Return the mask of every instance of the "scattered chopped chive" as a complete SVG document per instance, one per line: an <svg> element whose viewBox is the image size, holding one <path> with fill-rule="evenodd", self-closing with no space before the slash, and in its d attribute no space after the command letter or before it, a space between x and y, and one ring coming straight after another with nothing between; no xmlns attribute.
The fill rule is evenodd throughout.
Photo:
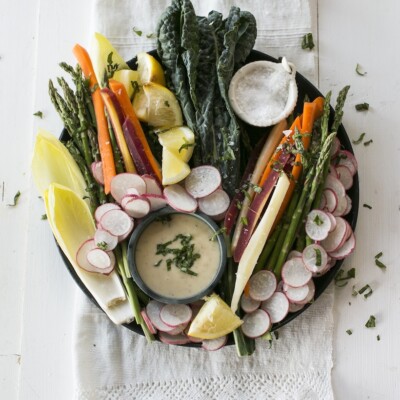
<svg viewBox="0 0 400 400"><path fill-rule="evenodd" d="M273 337L270 331L267 331L261 338L265 340L269 343L269 347L267 348L271 349L272 347Z"/></svg>
<svg viewBox="0 0 400 400"><path fill-rule="evenodd" d="M156 267L157 267L161 264L162 260L161 258L160 260L153 265Z"/></svg>
<svg viewBox="0 0 400 400"><path fill-rule="evenodd" d="M377 341L380 341L380 335L377 335Z"/></svg>
<svg viewBox="0 0 400 400"><path fill-rule="evenodd" d="M369 108L369 104L365 102L363 103L357 104L355 105L355 109L358 111L367 111Z"/></svg>
<svg viewBox="0 0 400 400"><path fill-rule="evenodd" d="M355 297L360 293L355 289L355 285L353 285L352 288L352 296Z"/></svg>
<svg viewBox="0 0 400 400"><path fill-rule="evenodd" d="M338 287L343 287L347 285L349 280L353 278L355 278L355 268L351 268L351 269L347 271L347 273L342 269L341 268L335 277L335 285Z"/></svg>
<svg viewBox="0 0 400 400"><path fill-rule="evenodd" d="M368 205L370 204L365 203L364 202L363 207L370 209L372 209L372 206Z"/></svg>
<svg viewBox="0 0 400 400"><path fill-rule="evenodd" d="M351 329L347 329L349 330L346 330L346 332L348 335L352 335L353 331Z"/></svg>
<svg viewBox="0 0 400 400"><path fill-rule="evenodd" d="M168 101L166 100L165 99L164 104L166 107L170 107L170 105Z"/></svg>
<svg viewBox="0 0 400 400"><path fill-rule="evenodd" d="M362 132L357 140L353 140L352 143L356 145L360 144L364 138L364 137L366 134L364 131L363 134Z"/></svg>
<svg viewBox="0 0 400 400"><path fill-rule="evenodd" d="M376 326L376 320L375 316L371 315L365 325L368 328L372 328Z"/></svg>
<svg viewBox="0 0 400 400"><path fill-rule="evenodd" d="M385 270L387 268L385 264L382 263L379 259L375 259L375 262L376 266L377 266L382 269Z"/></svg>
<svg viewBox="0 0 400 400"><path fill-rule="evenodd" d="M372 142L373 144L373 140L372 139L363 143L364 145L365 146L369 146Z"/></svg>
<svg viewBox="0 0 400 400"><path fill-rule="evenodd" d="M359 294L363 294L365 291L364 297L365 299L372 295L373 291L369 284L366 285L358 291Z"/></svg>
<svg viewBox="0 0 400 400"><path fill-rule="evenodd" d="M240 220L241 223L245 226L247 226L248 225L248 221L247 217L242 217Z"/></svg>
<svg viewBox="0 0 400 400"><path fill-rule="evenodd" d="M316 259L315 265L317 266L321 266L322 262L322 257L321 250L317 248L314 249L315 253Z"/></svg>
<svg viewBox="0 0 400 400"><path fill-rule="evenodd" d="M142 36L143 32L137 28L135 27L132 28L133 33L134 33L138 36Z"/></svg>
<svg viewBox="0 0 400 400"><path fill-rule="evenodd" d="M359 66L361 65L357 63L356 68L355 70L358 75L362 76L367 75L365 74L368 73L363 71L361 66Z"/></svg>
<svg viewBox="0 0 400 400"><path fill-rule="evenodd" d="M317 226L321 226L323 224L323 220L320 218L318 214L317 214L314 219L313 221Z"/></svg>
<svg viewBox="0 0 400 400"><path fill-rule="evenodd" d="M189 143L186 138L183 138L185 143L181 145L181 146L178 151L180 153L182 150L187 149L194 146L194 143Z"/></svg>
<svg viewBox="0 0 400 400"><path fill-rule="evenodd" d="M146 34L146 38L151 39L155 39L157 38L157 34L155 33L148 33L150 34Z"/></svg>
<svg viewBox="0 0 400 400"><path fill-rule="evenodd" d="M105 251L106 249L107 251L108 246L106 242L104 241L96 243L96 246L100 249Z"/></svg>
<svg viewBox="0 0 400 400"><path fill-rule="evenodd" d="M10 207L15 207L17 205L20 195L21 197L21 193L19 190L14 196L13 203L9 204L6 205Z"/></svg>
<svg viewBox="0 0 400 400"><path fill-rule="evenodd" d="M171 215L167 214L167 215L160 216L155 219L156 222L160 222L164 225L169 224L172 220L172 219Z"/></svg>
<svg viewBox="0 0 400 400"><path fill-rule="evenodd" d="M307 49L312 50L315 46L314 42L313 41L313 37L312 33L308 33L303 36L302 43L301 45L302 49Z"/></svg>
<svg viewBox="0 0 400 400"><path fill-rule="evenodd" d="M255 184L252 184L252 187L255 193L261 193L262 189L262 187Z"/></svg>
<svg viewBox="0 0 400 400"><path fill-rule="evenodd" d="M42 220L47 220L47 214L42 214L41 219Z"/></svg>
<svg viewBox="0 0 400 400"><path fill-rule="evenodd" d="M351 302L347 303L349 304L350 307L352 303Z"/></svg>
<svg viewBox="0 0 400 400"><path fill-rule="evenodd" d="M277 331L275 331L273 332L276 340L280 339L279 338L279 332Z"/></svg>
<svg viewBox="0 0 400 400"><path fill-rule="evenodd" d="M212 236L211 236L209 240L212 241L214 241L217 237L219 234L223 234L226 233L226 227L223 227L214 232Z"/></svg>
<svg viewBox="0 0 400 400"><path fill-rule="evenodd" d="M41 120L43 117L43 113L42 111L38 111L33 114L33 115L40 118Z"/></svg>
<svg viewBox="0 0 400 400"><path fill-rule="evenodd" d="M380 253L376 254L374 258L377 259L378 259L383 256L383 252L378 252Z"/></svg>

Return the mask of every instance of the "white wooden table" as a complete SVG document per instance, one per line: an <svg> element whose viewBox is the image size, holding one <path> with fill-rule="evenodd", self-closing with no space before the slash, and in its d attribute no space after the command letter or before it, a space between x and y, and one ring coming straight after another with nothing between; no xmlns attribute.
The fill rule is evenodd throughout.
<svg viewBox="0 0 400 400"><path fill-rule="evenodd" d="M89 38L90 1L57 2L48 0L0 1L0 74L1 78L0 105L2 120L0 155L0 245L1 251L0 285L1 319L0 342L0 399L47 400L72 399L71 335L75 287L58 254L47 223L41 220L43 205L31 183L29 163L34 134L39 126L57 134L61 129L61 124L52 108L47 95L48 78L59 75L58 61L74 62L70 50L75 42L86 44ZM358 246L356 252L344 265L358 269L354 283L359 288L368 283L375 292L367 299L351 297L351 284L341 290L336 288L333 383L336 398L340 400L377 399L398 399L400 395L400 267L400 138L397 119L400 109L400 54L398 50L400 3L396 0L383 0L379 2L356 0L318 0L318 41L319 59L319 86L323 94L332 89L335 95L346 84L352 85L345 112L344 123L351 138L356 139L362 131L374 142L368 147L361 144L355 147L360 177L360 210L357 231ZM374 255L381 251L385 254L381 260L388 265L384 272L374 265ZM367 101L371 108L367 113L356 112L353 105ZM363 327L371 314L376 316L377 324L375 330ZM17 207L8 207L18 189L22 192ZM355 71L357 62L368 72L364 77L358 76ZM32 115L39 110L45 115L42 120ZM362 207L364 203L371 204L372 210ZM354 331L350 337L345 331L349 329Z"/></svg>

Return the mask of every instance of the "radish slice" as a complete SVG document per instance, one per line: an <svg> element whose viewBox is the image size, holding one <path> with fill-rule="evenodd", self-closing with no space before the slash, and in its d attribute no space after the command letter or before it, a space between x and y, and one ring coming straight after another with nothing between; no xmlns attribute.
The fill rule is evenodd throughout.
<svg viewBox="0 0 400 400"><path fill-rule="evenodd" d="M122 210L110 210L103 215L100 221L102 228L106 230L112 234L116 236L120 236L125 235L130 232L131 232L134 226L133 220Z"/></svg>
<svg viewBox="0 0 400 400"><path fill-rule="evenodd" d="M141 195L149 201L150 205L150 211L155 211L160 209L166 206L167 205L167 201L163 195L159 195L146 193L147 194Z"/></svg>
<svg viewBox="0 0 400 400"><path fill-rule="evenodd" d="M128 189L136 189L139 195L146 193L146 184L143 178L137 174L131 173L122 173L115 176L111 181L111 193L115 200L120 204L123 196L127 194Z"/></svg>
<svg viewBox="0 0 400 400"><path fill-rule="evenodd" d="M331 222L331 226L330 231L331 233L336 227L337 221L336 223L336 218L332 213L328 212L325 213L328 215L328 216Z"/></svg>
<svg viewBox="0 0 400 400"><path fill-rule="evenodd" d="M334 165L332 164L330 164L329 167L329 174L333 175L335 178L339 178L338 174Z"/></svg>
<svg viewBox="0 0 400 400"><path fill-rule="evenodd" d="M277 285L276 292L283 292L283 286L284 284L283 280L280 280Z"/></svg>
<svg viewBox="0 0 400 400"><path fill-rule="evenodd" d="M217 189L217 190L205 197L199 199L198 203L200 211L201 211L215 220L218 221L222 220L225 216L225 214L228 209L230 204L230 200L228 195L225 191L221 189Z"/></svg>
<svg viewBox="0 0 400 400"><path fill-rule="evenodd" d="M311 239L316 241L320 241L326 238L331 228L331 221L328 215L324 212L320 210L313 210L308 214L305 225L305 230L307 234Z"/></svg>
<svg viewBox="0 0 400 400"><path fill-rule="evenodd" d="M150 333L155 334L157 334L157 329L155 328L147 314L146 309L142 309L141 312L142 317L144 321L150 332Z"/></svg>
<svg viewBox="0 0 400 400"><path fill-rule="evenodd" d="M209 351L214 351L218 350L224 346L227 342L227 337L226 335L219 338L213 339L207 339L203 340L202 348Z"/></svg>
<svg viewBox="0 0 400 400"><path fill-rule="evenodd" d="M104 214L108 211L113 210L120 210L121 208L118 204L114 203L105 203L101 205L95 210L94 216L96 221L99 222Z"/></svg>
<svg viewBox="0 0 400 400"><path fill-rule="evenodd" d="M165 332L161 331L160 333L159 331L159 337L160 341L166 344L173 345L183 345L189 343L189 340L186 335L182 334L176 335L171 335Z"/></svg>
<svg viewBox="0 0 400 400"><path fill-rule="evenodd" d="M91 164L91 168L93 176L97 183L104 185L104 177L103 173L102 162L100 161L96 162L94 162Z"/></svg>
<svg viewBox="0 0 400 400"><path fill-rule="evenodd" d="M316 273L316 274L320 273L325 269L328 262L328 257L327 253L324 248L320 245L316 244L312 244L308 246L303 250L302 258L305 265L308 270L312 273Z"/></svg>
<svg viewBox="0 0 400 400"><path fill-rule="evenodd" d="M148 174L145 174L141 176L144 181L145 181L146 185L146 194L162 195L162 188L158 182L157 179L152 176Z"/></svg>
<svg viewBox="0 0 400 400"><path fill-rule="evenodd" d="M344 216L348 215L352 208L352 199L346 194L347 206L343 213L343 217Z"/></svg>
<svg viewBox="0 0 400 400"><path fill-rule="evenodd" d="M176 210L182 212L191 213L196 211L198 205L196 200L181 186L177 184L173 184L164 188L164 195L169 205Z"/></svg>
<svg viewBox="0 0 400 400"><path fill-rule="evenodd" d="M171 328L167 331L164 332L168 333L168 334L173 336L178 335L184 332L188 325L186 322L185 324L181 324L174 327L169 327Z"/></svg>
<svg viewBox="0 0 400 400"><path fill-rule="evenodd" d="M190 321L192 314L192 310L189 305L183 304L166 304L161 308L160 313L160 317L163 322L167 325L171 327L175 327L179 325L186 324Z"/></svg>
<svg viewBox="0 0 400 400"><path fill-rule="evenodd" d="M325 208L326 210L327 204L327 200L324 192L323 191L321 198L320 205L319 203L319 208L324 210Z"/></svg>
<svg viewBox="0 0 400 400"><path fill-rule="evenodd" d="M126 196L130 195L139 196L140 194L138 190L134 188L128 188L126 191Z"/></svg>
<svg viewBox="0 0 400 400"><path fill-rule="evenodd" d="M327 238L321 242L322 247L329 253L333 252L339 249L339 248L344 242L346 237L347 231L347 225L344 219L340 217L336 217L336 226L334 230L328 234Z"/></svg>
<svg viewBox="0 0 400 400"><path fill-rule="evenodd" d="M204 340L200 338L196 338L192 336L186 334L187 338L188 338L190 342L195 343L202 343L203 341ZM186 331L184 332L186 333Z"/></svg>
<svg viewBox="0 0 400 400"><path fill-rule="evenodd" d="M284 293L280 292L275 292L270 299L266 300L261 303L261 309L265 310L269 315L272 323L277 323L281 321L285 318L289 311L289 301L287 297Z"/></svg>
<svg viewBox="0 0 400 400"><path fill-rule="evenodd" d="M356 243L355 235L352 232L350 236L343 245L337 250L329 253L332 257L338 260L346 258L349 255L354 251Z"/></svg>
<svg viewBox="0 0 400 400"><path fill-rule="evenodd" d="M325 181L325 185L324 188L333 190L339 200L345 196L345 189L341 181L337 178L332 175L334 174L328 174L328 175Z"/></svg>
<svg viewBox="0 0 400 400"><path fill-rule="evenodd" d="M348 207L348 199L349 197L345 195L344 197L338 198L338 203L336 208L333 212L332 214L336 217L338 217L343 216L346 211Z"/></svg>
<svg viewBox="0 0 400 400"><path fill-rule="evenodd" d="M146 216L150 211L150 202L145 198L141 196L135 196L125 203L124 209L125 211L130 217L135 218L142 218Z"/></svg>
<svg viewBox="0 0 400 400"><path fill-rule="evenodd" d="M112 250L117 246L118 242L118 236L113 235L107 231L103 229L97 229L94 236L94 240L97 247L101 248L104 250L108 251Z"/></svg>
<svg viewBox="0 0 400 400"><path fill-rule="evenodd" d="M309 294L309 288L308 283L304 285L299 287L293 287L288 285L284 285L284 292L291 303L292 302L297 303L301 303L305 301Z"/></svg>
<svg viewBox="0 0 400 400"><path fill-rule="evenodd" d="M336 137L335 137L333 142L332 144L331 153L331 157L334 158L336 157L340 150L341 146L340 140Z"/></svg>
<svg viewBox="0 0 400 400"><path fill-rule="evenodd" d="M302 253L298 251L294 250L291 250L288 255L287 258L287 260L289 260L296 257L302 257Z"/></svg>
<svg viewBox="0 0 400 400"><path fill-rule="evenodd" d="M308 283L312 276L311 272L306 268L301 257L297 258L294 258L290 260L286 261L282 268L282 278L285 283L290 286L295 287L299 287L304 285Z"/></svg>
<svg viewBox="0 0 400 400"><path fill-rule="evenodd" d="M310 280L307 285L308 287L308 294L305 299L296 303L304 305L308 303L309 303L314 299L315 291L315 285L313 280Z"/></svg>
<svg viewBox="0 0 400 400"><path fill-rule="evenodd" d="M205 166L200 166L192 169L190 173L185 180L185 187L188 193L195 198L202 198L209 195L215 191L220 187L221 183L221 176L217 168L207 165Z"/></svg>
<svg viewBox="0 0 400 400"><path fill-rule="evenodd" d="M261 309L258 309L252 313L246 314L243 319L243 323L241 326L242 331L244 335L250 338L258 338L264 334L270 329L271 325L271 320L269 314L265 311Z"/></svg>
<svg viewBox="0 0 400 400"><path fill-rule="evenodd" d="M331 189L325 189L323 192L326 202L324 209L326 211L330 213L334 212L337 206L338 202L338 198L335 192Z"/></svg>
<svg viewBox="0 0 400 400"><path fill-rule="evenodd" d="M257 309L258 309L261 303L261 301L258 301L253 299L249 296L244 293L243 293L241 297L241 299L240 303L241 307L244 312L249 313L253 312Z"/></svg>
<svg viewBox="0 0 400 400"><path fill-rule="evenodd" d="M264 301L271 297L276 290L277 282L275 275L270 271L259 271L249 279L249 295L253 300L260 301Z"/></svg>
<svg viewBox="0 0 400 400"><path fill-rule="evenodd" d="M87 254L87 258L90 264L99 269L100 270L106 270L111 267L111 259L107 252L101 249L97 248L90 250Z"/></svg>
<svg viewBox="0 0 400 400"><path fill-rule="evenodd" d="M336 171L338 175L339 180L341 181L345 189L347 190L351 188L353 184L353 175L348 167L344 165L340 165L336 167Z"/></svg>
<svg viewBox="0 0 400 400"><path fill-rule="evenodd" d="M305 304L290 303L289 306L289 313L293 313L299 311L304 308Z"/></svg>
<svg viewBox="0 0 400 400"><path fill-rule="evenodd" d="M87 254L92 250L96 248L96 245L94 240L93 239L89 239L82 243L82 244L79 248L76 254L76 260L79 267L89 272L103 272L94 267L92 264L90 264L87 258Z"/></svg>
<svg viewBox="0 0 400 400"><path fill-rule="evenodd" d="M336 159L337 163L336 165L345 166L351 171L351 172L354 176L357 171L358 167L357 161L354 155L350 152L346 150L342 150L338 152Z"/></svg>
<svg viewBox="0 0 400 400"><path fill-rule="evenodd" d="M167 325L161 320L160 316L160 312L162 308L166 305L162 303L155 300L151 300L147 305L146 308L146 312L150 320L154 327L160 331L162 331L166 332L171 330L171 327Z"/></svg>

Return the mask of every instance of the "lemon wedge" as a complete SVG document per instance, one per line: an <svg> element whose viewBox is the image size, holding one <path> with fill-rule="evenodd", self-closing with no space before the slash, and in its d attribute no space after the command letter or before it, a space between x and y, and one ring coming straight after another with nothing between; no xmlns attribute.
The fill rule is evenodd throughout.
<svg viewBox="0 0 400 400"><path fill-rule="evenodd" d="M153 127L160 128L166 128L180 126L183 124L182 112L179 104L173 92L159 84L150 82L143 85L141 90L135 96L133 103L134 110L139 119L147 123Z"/></svg>
<svg viewBox="0 0 400 400"><path fill-rule="evenodd" d="M202 339L215 339L225 335L231 332L240 326L243 322L218 295L212 294L210 297L206 298L206 301L192 322L187 335Z"/></svg>
<svg viewBox="0 0 400 400"><path fill-rule="evenodd" d="M195 137L193 131L185 126L170 129L162 132L158 134L159 143L173 153L184 162L188 162L193 154L193 150L195 142Z"/></svg>
<svg viewBox="0 0 400 400"><path fill-rule="evenodd" d="M139 82L142 84L153 82L165 86L165 77L163 69L159 62L155 58L149 54L144 52L137 53L137 63L138 67L137 69L139 77Z"/></svg>
<svg viewBox="0 0 400 400"><path fill-rule="evenodd" d="M163 146L162 157L162 184L165 186L174 184L180 182L188 176L190 172L190 168L188 164L181 159L173 152L172 152L167 148Z"/></svg>
<svg viewBox="0 0 400 400"><path fill-rule="evenodd" d="M134 91L134 82L138 82L139 79L139 75L137 71L124 69L125 70L121 70L114 72L113 77L113 78L123 84L127 92L130 99Z"/></svg>

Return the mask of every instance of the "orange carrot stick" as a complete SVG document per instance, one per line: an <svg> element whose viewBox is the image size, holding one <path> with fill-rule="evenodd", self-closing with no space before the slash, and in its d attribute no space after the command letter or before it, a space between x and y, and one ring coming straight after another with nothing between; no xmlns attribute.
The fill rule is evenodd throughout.
<svg viewBox="0 0 400 400"><path fill-rule="evenodd" d="M86 79L89 79L90 89L92 89L92 99L94 107L97 125L98 141L103 170L104 180L104 190L106 194L110 193L111 183L112 178L116 175L116 171L113 153L107 121L104 110L104 103L100 93L100 91L91 60L86 50L80 45L76 44L73 49L73 52L79 64Z"/></svg>
<svg viewBox="0 0 400 400"><path fill-rule="evenodd" d="M151 166L157 178L161 183L162 177L160 167L150 148L141 125L135 113L130 100L127 92L123 84L115 80L111 79L109 81L109 86L111 90L117 97L119 101L124 112L125 116L129 118L134 126L136 132L138 137L142 144Z"/></svg>

